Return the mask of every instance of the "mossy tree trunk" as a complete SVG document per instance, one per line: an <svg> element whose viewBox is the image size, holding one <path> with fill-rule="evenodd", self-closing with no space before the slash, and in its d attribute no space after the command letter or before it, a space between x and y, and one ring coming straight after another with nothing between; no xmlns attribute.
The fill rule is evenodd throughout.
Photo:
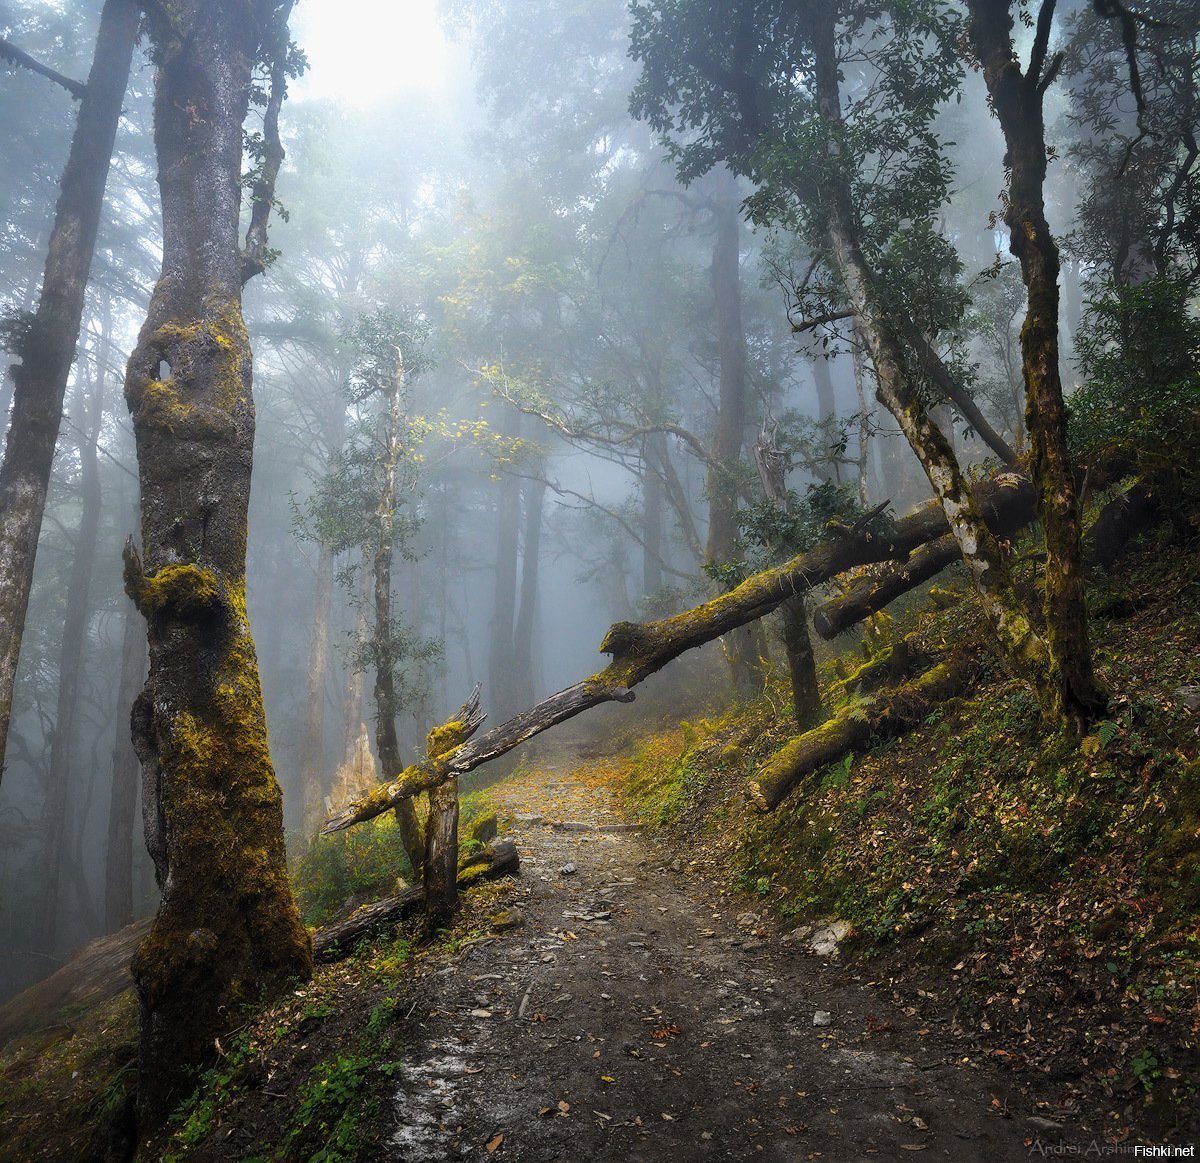
<svg viewBox="0 0 1200 1163"><path fill-rule="evenodd" d="M392 778L403 769L396 728L396 718L400 708L395 687L395 651L392 612L392 568L394 549L394 524L397 501L397 475L402 449L404 367L398 362L387 397L380 494L376 509L378 531L373 561L376 746L383 777ZM423 863L424 845L414 806L409 799L396 805L395 817L414 875L419 875Z"/></svg>
<svg viewBox="0 0 1200 1163"><path fill-rule="evenodd" d="M70 369L75 353L103 197L137 31L140 5L131 0L105 0L94 57L63 176L37 309L15 353L20 357L10 370L14 384L12 417L0 475L0 771L2 775L14 685L39 536Z"/></svg>
<svg viewBox="0 0 1200 1163"><path fill-rule="evenodd" d="M1008 564L994 535L989 531L949 443L916 394L910 380L905 349L890 320L874 274L860 245L849 184L833 165L824 189L826 221L831 254L856 312L856 327L867 347L875 367L877 399L892 413L921 463L961 551L986 616L1012 670L1034 687L1045 710L1055 703L1048 679L1049 658L1045 644L1032 625L1029 614L1013 587ZM833 151L842 124L835 36L837 5L821 10L814 22L815 91L822 116L828 124Z"/></svg>
<svg viewBox="0 0 1200 1163"><path fill-rule="evenodd" d="M285 863L281 794L271 762L256 657L245 608L245 562L254 423L251 351L240 307L245 258L237 242L245 119L255 58L292 6L260 0L181 0L147 10L155 65L155 136L164 224L163 268L127 371L126 394L136 440L142 509L142 555L126 551L126 589L148 623L149 677L133 711L134 740L142 766L146 838L162 893L161 905L132 965L140 1005L139 1108L148 1124L161 1119L190 1087L189 1071L211 1059L216 1039L238 1024L237 1006L271 997L311 971L310 943L291 894Z"/></svg>
<svg viewBox="0 0 1200 1163"><path fill-rule="evenodd" d="M1048 711L1082 734L1087 722L1103 712L1107 701L1093 673L1084 591L1079 512L1074 476L1066 444L1065 412L1059 366L1059 251L1045 216L1044 191L1047 164L1042 97L1061 66L1061 55L1046 61L1055 4L1052 0L1042 2L1028 69L1023 73L1016 59L1011 37L1012 18L1009 0L969 0L970 33L1008 149L1006 160L1010 175L1005 219L1010 229L1010 248L1019 261L1029 297L1021 336L1026 421L1038 516L1043 526L1046 549L1044 593L1045 637L1049 658Z"/></svg>

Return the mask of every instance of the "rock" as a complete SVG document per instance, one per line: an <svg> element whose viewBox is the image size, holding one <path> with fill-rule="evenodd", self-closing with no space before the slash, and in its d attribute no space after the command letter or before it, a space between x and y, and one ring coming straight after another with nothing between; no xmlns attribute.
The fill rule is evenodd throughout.
<svg viewBox="0 0 1200 1163"><path fill-rule="evenodd" d="M514 907L497 914L491 918L490 925L491 929L496 932L502 932L511 930L521 927L524 922L524 916L520 909Z"/></svg>
<svg viewBox="0 0 1200 1163"><path fill-rule="evenodd" d="M527 826L538 825L544 823L544 817L536 814L532 814L516 813L513 818L517 824Z"/></svg>
<svg viewBox="0 0 1200 1163"><path fill-rule="evenodd" d="M760 919L758 915L752 912L747 911L739 915L736 922L739 928L748 929L754 929L758 927L760 923Z"/></svg>
<svg viewBox="0 0 1200 1163"><path fill-rule="evenodd" d="M676 858L669 865L670 870L675 873L682 873L682 863L680 859Z"/></svg>
<svg viewBox="0 0 1200 1163"><path fill-rule="evenodd" d="M811 952L819 956L829 957L836 956L840 943L850 934L852 927L848 921L833 920L817 928L808 940L808 947Z"/></svg>
<svg viewBox="0 0 1200 1163"><path fill-rule="evenodd" d="M782 936L780 940L782 944L795 944L804 943L812 934L814 929L814 925L805 925L797 928Z"/></svg>
<svg viewBox="0 0 1200 1163"><path fill-rule="evenodd" d="M833 1014L828 1011L818 1010L814 1012L812 1023L814 1027L827 1027L833 1025Z"/></svg>
<svg viewBox="0 0 1200 1163"><path fill-rule="evenodd" d="M564 876L574 875L577 871L574 862L568 862L559 868L559 875Z"/></svg>
<svg viewBox="0 0 1200 1163"><path fill-rule="evenodd" d="M1175 692L1176 697L1186 709L1192 712L1200 711L1200 685L1189 684L1178 687Z"/></svg>
<svg viewBox="0 0 1200 1163"><path fill-rule="evenodd" d="M470 1010L470 1016L479 1019L490 1019L493 1015L491 1010L480 1008Z"/></svg>

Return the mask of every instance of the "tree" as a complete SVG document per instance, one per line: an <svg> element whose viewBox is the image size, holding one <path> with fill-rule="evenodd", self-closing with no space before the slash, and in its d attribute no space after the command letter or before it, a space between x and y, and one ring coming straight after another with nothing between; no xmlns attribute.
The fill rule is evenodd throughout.
<svg viewBox="0 0 1200 1163"><path fill-rule="evenodd" d="M142 505L142 551L126 553L126 588L147 623L150 675L133 711L135 745L142 767L147 840L162 895L160 907L132 965L140 1005L139 1108L149 1121L161 1117L179 1097L188 1070L212 1056L214 1039L235 1024L237 1005L275 995L311 969L310 943L289 889L283 841L281 796L270 758L255 651L245 607L247 512L254 433L251 350L241 311L243 278L252 271L237 237L242 185L243 130L256 62L267 59L273 89L281 98L288 61L286 28L291 3L186 0L149 9L147 22L155 64L155 138L164 222L162 271L127 371L125 393L135 433Z"/></svg>
<svg viewBox="0 0 1200 1163"><path fill-rule="evenodd" d="M1056 0L1042 0L1028 68L1021 70L1011 40L1012 16L1008 0L968 0L970 40L983 67L985 80L1008 147L1009 186L1005 213L1011 249L1019 260L1029 299L1021 339L1031 471L1037 492L1037 509L1045 537L1044 612L1049 674L1047 680L1054 716L1066 718L1081 736L1086 723L1102 712L1108 702L1093 673L1084 589L1079 512L1072 462L1067 450L1066 417L1059 367L1059 251L1045 216L1044 189L1047 161L1043 113L1043 96L1061 68L1062 54L1047 57Z"/></svg>
<svg viewBox="0 0 1200 1163"><path fill-rule="evenodd" d="M791 6L748 0L731 12L644 3L636 6L634 50L645 66L633 108L666 134L685 180L723 161L756 182L748 207L759 221L796 228L840 284L840 298L829 303L828 319L848 309L874 363L878 398L897 420L942 505L985 612L1009 665L1035 688L1046 717L1076 719L1075 703L1095 709L1083 690L1069 696L1065 683L1068 670L1057 644L1053 658L1013 586L1006 557L976 507L951 445L929 413L934 391L950 395L954 379L934 351L926 325L909 312L908 299L923 307L931 296L911 283L912 265L888 259L923 238L922 250L952 253L931 224L948 190L948 167L931 122L939 106L959 85L958 23L946 7L936 2L871 6L852 3ZM842 69L846 61L867 62L873 79L847 118L841 104ZM1055 613L1068 618L1070 602L1055 597ZM1077 629L1062 627L1054 635L1080 642ZM1081 675L1090 665L1080 661L1070 673Z"/></svg>
<svg viewBox="0 0 1200 1163"><path fill-rule="evenodd" d="M9 369L14 382L13 412L0 475L0 773L2 777L16 672L38 541L71 364L74 360L85 296L122 101L126 89L139 17L136 0L107 0L102 10L94 57L86 86L82 90L75 132L63 175L37 308L31 317L9 324L6 343L20 359Z"/></svg>

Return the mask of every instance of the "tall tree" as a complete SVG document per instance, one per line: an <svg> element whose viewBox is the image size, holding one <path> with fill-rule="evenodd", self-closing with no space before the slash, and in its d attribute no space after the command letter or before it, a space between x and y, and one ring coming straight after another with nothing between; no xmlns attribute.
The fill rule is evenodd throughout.
<svg viewBox="0 0 1200 1163"><path fill-rule="evenodd" d="M1063 55L1048 54L1056 0L1042 0L1028 67L1022 70L1013 47L1010 0L969 0L971 43L982 65L991 101L1006 138L1009 181L1004 217L1009 227L1009 246L1019 260L1029 299L1021 339L1027 427L1039 518L1043 527L1046 551L1044 586L1045 637L1050 670L1048 681L1055 713L1066 717L1081 734L1085 723L1103 710L1107 701L1093 673L1084 590L1079 511L1073 468L1066 444L1066 417L1059 366L1059 250L1046 218L1044 192L1047 165L1043 97L1060 70Z"/></svg>
<svg viewBox="0 0 1200 1163"><path fill-rule="evenodd" d="M310 942L291 895L284 852L281 796L270 758L256 657L245 607L247 516L254 434L251 351L241 309L243 279L255 269L256 239L247 255L238 244L244 130L256 62L269 58L273 91L281 98L285 79L289 1L184 0L148 10L147 21L155 64L155 139L165 232L161 274L127 371L125 390L136 441L142 508L142 553L127 549L126 590L147 620L149 679L133 710L134 740L142 766L147 841L163 897L149 934L134 956L133 972L140 1005L139 1108L148 1121L161 1117L179 1097L189 1069L211 1057L215 1039L235 1023L238 1003L273 996L311 969Z"/></svg>
<svg viewBox="0 0 1200 1163"><path fill-rule="evenodd" d="M10 369L14 384L12 420L0 473L0 773L2 777L14 686L38 540L70 369L75 355L85 296L113 148L137 32L140 5L134 0L106 0L102 11L93 62L82 94L75 132L64 171L36 312L8 340L19 360Z"/></svg>

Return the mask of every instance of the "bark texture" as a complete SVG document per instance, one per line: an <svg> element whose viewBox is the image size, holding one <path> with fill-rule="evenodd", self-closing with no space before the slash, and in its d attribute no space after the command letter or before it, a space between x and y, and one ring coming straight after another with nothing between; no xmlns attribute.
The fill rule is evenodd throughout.
<svg viewBox="0 0 1200 1163"><path fill-rule="evenodd" d="M256 657L245 608L245 551L254 426L251 353L241 311L242 256L237 240L243 137L253 63L273 24L291 7L258 0L184 0L149 10L148 23L156 65L155 130L164 226L163 267L126 376L126 396L135 432L142 503L142 556L129 547L126 558L126 589L147 621L150 663L147 684L134 706L134 738L143 772L143 805L148 843L162 895L161 905L132 965L140 1004L139 1110L148 1123L159 1120L190 1086L189 1071L212 1057L214 1039L238 1023L237 1006L276 995L311 970L310 942L292 898L285 863L281 796L270 758Z"/></svg>
<svg viewBox="0 0 1200 1163"><path fill-rule="evenodd" d="M916 679L882 695L865 711L861 708L836 715L818 727L790 741L762 766L750 784L749 793L756 806L763 812L774 810L806 775L875 739L893 735L918 723L928 714L931 706L943 702L963 689L973 671L969 661L954 656Z"/></svg>
<svg viewBox="0 0 1200 1163"><path fill-rule="evenodd" d="M1074 476L1066 444L1066 421L1059 367L1059 251L1045 216L1044 191L1047 163L1042 98L1062 62L1059 56L1047 62L1047 49L1055 8L1054 0L1043 0L1028 69L1023 73L1015 57L1011 36L1012 20L1009 0L969 0L969 34L1006 140L1009 184L1005 218L1010 230L1010 249L1019 260L1029 299L1021 336L1026 418L1032 474L1037 490L1037 511L1045 534L1046 558L1044 589L1045 637L1049 665L1042 708L1050 718L1065 719L1081 735L1087 722L1103 712L1108 702L1093 673L1083 581L1080 523Z"/></svg>
<svg viewBox="0 0 1200 1163"><path fill-rule="evenodd" d="M12 418L0 474L0 771L2 775L14 685L38 541L69 374L75 352L105 188L139 20L139 5L132 0L106 0L102 11L95 53L63 176L37 310L17 352L19 359L11 369L14 385Z"/></svg>

